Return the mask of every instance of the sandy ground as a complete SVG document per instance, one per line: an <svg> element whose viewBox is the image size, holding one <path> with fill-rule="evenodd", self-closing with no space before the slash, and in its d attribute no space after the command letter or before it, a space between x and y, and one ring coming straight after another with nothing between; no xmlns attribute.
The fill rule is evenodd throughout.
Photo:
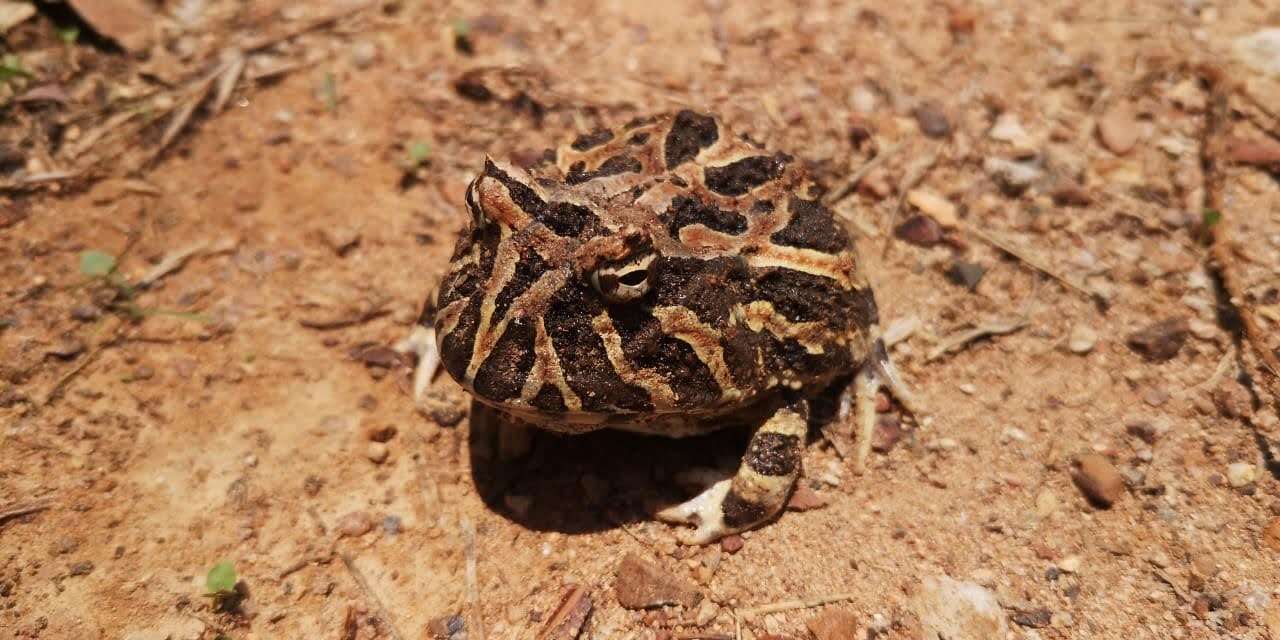
<svg viewBox="0 0 1280 640"><path fill-rule="evenodd" d="M1013 638L1280 638L1280 499L1268 444L1280 439L1273 396L1241 375L1257 362L1220 317L1201 235L1200 139L1207 99L1191 65L1213 61L1261 96L1280 96L1280 84L1234 62L1232 41L1280 18L1264 1L1033 3L769 3L644 1L403 4L365 11L282 47L319 56L272 81L239 86L225 114L201 120L153 169L76 190L11 195L3 202L21 215L0 231L0 507L39 507L0 520L0 638L430 638L444 616L461 615L469 638L534 638L570 586L584 589L594 604L581 638L840 638L919 638L927 629L923 580L945 574L996 595L999 622ZM527 155L582 131L683 104L715 111L743 132L801 158L827 186L839 186L878 152L888 154L836 208L857 227L901 368L930 410L928 427L904 415L901 434L861 477L816 433L805 457L805 483L824 503L742 536L741 547L684 548L647 510L687 494L673 477L684 468L734 465L743 433L672 442L621 434L537 438L530 458L498 462L480 430L470 428L468 399L445 375L435 383L430 411L417 411L407 393L408 366L385 349L406 334L463 221L462 190L485 156ZM1272 337L1280 320L1280 186L1274 173L1235 164L1228 168L1224 209L1253 313ZM191 247L195 255L134 299L141 308L199 314L200 319L155 313L136 323L107 309L78 270L82 251L120 254L120 273L134 282L167 256ZM630 552L697 586L701 604L630 612L615 597L618 561ZM1097 452L1124 482L1111 509L1092 506L1073 482L1073 460ZM922 207L901 198L920 188L956 207L930 211L946 237L910 243L892 231ZM1171 317L1190 323L1169 359L1143 357L1130 334ZM222 558L234 562L245 595L231 612L203 597L206 571ZM520 75L482 80L500 99L524 92L525 102L472 101L454 88L461 73L493 65L519 65ZM981 235L998 238L1110 301L1104 306L997 249ZM973 326L1018 322L1020 328L929 358L938 343ZM313 2L281 17L267 5L217 22L229 32L327 7ZM1265 115L1233 97L1235 133L1264 139ZM757 605L836 594L839 603L757 615ZM1031 179L1010 188L997 163L1030 158ZM947 275L958 262L986 270L972 290ZM429 157L414 171L403 166L415 141L430 143ZM835 632L815 622L852 613ZM458 48L459 19L472 53Z"/></svg>

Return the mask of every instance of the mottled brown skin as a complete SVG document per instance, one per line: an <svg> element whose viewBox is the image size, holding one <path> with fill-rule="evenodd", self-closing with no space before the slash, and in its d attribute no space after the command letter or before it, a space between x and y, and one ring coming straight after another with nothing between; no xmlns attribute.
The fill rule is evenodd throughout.
<svg viewBox="0 0 1280 640"><path fill-rule="evenodd" d="M805 398L860 370L876 350L877 310L847 230L813 195L803 168L789 155L771 152L734 135L712 117L685 110L583 135L525 170L489 159L465 195L472 223L462 233L434 304L434 328L441 362L450 375L480 400L519 422L564 433L610 427L671 436L691 435L746 422L759 425L741 470L785 483L783 499L798 471L803 431L778 415L806 415ZM724 501L725 531L745 528L773 515L780 506L777 486L762 503L759 488L735 486Z"/></svg>

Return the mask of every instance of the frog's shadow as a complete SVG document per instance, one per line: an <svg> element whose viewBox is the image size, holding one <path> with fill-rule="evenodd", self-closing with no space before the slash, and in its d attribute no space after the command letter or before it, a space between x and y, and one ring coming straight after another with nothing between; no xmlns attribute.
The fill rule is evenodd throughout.
<svg viewBox="0 0 1280 640"><path fill-rule="evenodd" d="M528 529L573 534L603 531L634 523L652 521L656 509L676 504L692 496L697 488L680 485L678 477L682 471L712 468L731 476L738 466L751 434L750 426L732 426L701 436L673 438L608 429L570 436L530 428L528 453L510 460L499 454L499 431L505 423L480 403L473 401L467 435L472 480L480 498L492 511ZM809 441L819 432L816 426L830 419L835 410L830 402L815 402L810 421Z"/></svg>

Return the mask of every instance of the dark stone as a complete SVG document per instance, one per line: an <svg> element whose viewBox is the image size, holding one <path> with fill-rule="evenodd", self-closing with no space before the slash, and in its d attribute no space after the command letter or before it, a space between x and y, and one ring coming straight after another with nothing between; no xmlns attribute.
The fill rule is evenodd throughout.
<svg viewBox="0 0 1280 640"><path fill-rule="evenodd" d="M1189 332L1187 320L1182 317L1175 317L1159 321L1129 335L1127 341L1130 348L1152 362L1161 362L1169 360L1177 356L1185 342Z"/></svg>
<svg viewBox="0 0 1280 640"><path fill-rule="evenodd" d="M939 224L928 216L918 214L911 217L897 227L894 233L900 238L910 243L918 246L929 247L936 245L943 239L943 231Z"/></svg>
<svg viewBox="0 0 1280 640"><path fill-rule="evenodd" d="M913 114L922 133L931 138L946 138L952 133L952 126L947 116L940 105L933 101L927 101L916 107Z"/></svg>
<svg viewBox="0 0 1280 640"><path fill-rule="evenodd" d="M987 271L985 267L980 264L962 261L956 261L951 264L946 273L949 280L972 291L976 288Z"/></svg>

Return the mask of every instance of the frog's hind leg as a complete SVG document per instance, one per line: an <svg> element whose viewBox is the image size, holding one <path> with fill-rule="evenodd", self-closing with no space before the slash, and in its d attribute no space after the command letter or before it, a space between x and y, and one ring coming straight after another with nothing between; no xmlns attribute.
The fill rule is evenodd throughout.
<svg viewBox="0 0 1280 640"><path fill-rule="evenodd" d="M680 540L687 544L706 544L727 535L749 529L771 519L781 512L800 472L802 450L807 429L807 402L801 400L780 409L754 432L739 469L733 478L721 480L712 484L700 494L686 502L659 512L657 518L669 522L694 525L696 529L679 533Z"/></svg>
<svg viewBox="0 0 1280 640"><path fill-rule="evenodd" d="M905 409L917 417L922 415L918 402L909 387L905 384L889 356L882 340L877 336L874 340L870 354L852 382L857 416L857 448L853 465L854 471L860 474L864 472L871 447L877 420L875 401L877 392L882 386L887 388Z"/></svg>

